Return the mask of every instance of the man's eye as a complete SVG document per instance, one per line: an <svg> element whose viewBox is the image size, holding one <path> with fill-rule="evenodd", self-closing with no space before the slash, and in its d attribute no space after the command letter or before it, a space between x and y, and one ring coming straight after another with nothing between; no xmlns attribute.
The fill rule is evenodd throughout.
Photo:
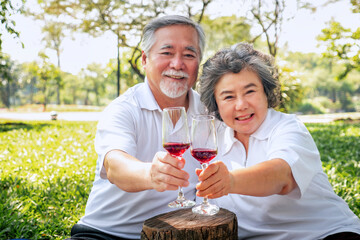
<svg viewBox="0 0 360 240"><path fill-rule="evenodd" d="M195 58L196 56L192 54L185 54L185 57L190 58Z"/></svg>
<svg viewBox="0 0 360 240"><path fill-rule="evenodd" d="M160 54L165 55L171 55L171 52L163 52Z"/></svg>

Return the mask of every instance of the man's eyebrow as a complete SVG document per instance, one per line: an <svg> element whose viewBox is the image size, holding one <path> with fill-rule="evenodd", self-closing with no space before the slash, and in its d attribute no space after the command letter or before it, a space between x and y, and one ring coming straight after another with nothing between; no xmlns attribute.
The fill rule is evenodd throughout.
<svg viewBox="0 0 360 240"><path fill-rule="evenodd" d="M197 53L197 49L195 47L191 46L187 46L186 49L191 51L195 53Z"/></svg>
<svg viewBox="0 0 360 240"><path fill-rule="evenodd" d="M168 44L161 46L160 49L171 49L174 47L172 45Z"/></svg>
<svg viewBox="0 0 360 240"><path fill-rule="evenodd" d="M185 46L185 49L191 51L195 53L197 53L197 49L195 47L191 46L187 46L186 48ZM173 49L173 46L169 44L167 44L160 47L161 50L166 49Z"/></svg>

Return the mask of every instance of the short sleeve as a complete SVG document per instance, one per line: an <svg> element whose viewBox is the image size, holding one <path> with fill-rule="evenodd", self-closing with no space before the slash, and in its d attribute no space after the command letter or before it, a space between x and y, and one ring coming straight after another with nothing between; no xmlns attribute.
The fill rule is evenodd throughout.
<svg viewBox="0 0 360 240"><path fill-rule="evenodd" d="M134 106L126 102L115 101L105 109L99 122L97 128L95 139L95 149L98 155L98 158L100 170L100 177L106 179L106 172L103 166L103 163L105 156L109 151L117 149L117 150L121 150L135 157L137 151L136 142L136 124L135 117L137 106Z"/></svg>
<svg viewBox="0 0 360 240"><path fill-rule="evenodd" d="M298 199L304 194L314 176L320 171L322 171L320 156L317 148L315 142L303 123L294 118L293 118L281 123L274 131L268 143L268 159L272 159L279 158L285 160L290 166L295 180L298 186L289 196Z"/></svg>

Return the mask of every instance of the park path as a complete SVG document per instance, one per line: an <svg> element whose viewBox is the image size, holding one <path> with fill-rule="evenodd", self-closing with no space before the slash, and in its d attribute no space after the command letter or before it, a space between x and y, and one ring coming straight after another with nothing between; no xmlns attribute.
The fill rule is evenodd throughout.
<svg viewBox="0 0 360 240"><path fill-rule="evenodd" d="M40 112L24 113L4 112L0 112L0 119L23 120L51 120L50 112ZM99 121L101 112L59 112L57 118L58 120L79 121ZM297 115L304 123L326 123L331 122L336 118L332 115L325 114L320 116L318 115Z"/></svg>
<svg viewBox="0 0 360 240"><path fill-rule="evenodd" d="M50 112L39 112L23 113L5 112L1 113L0 111L0 119L22 120L51 120L51 116ZM58 120L79 121L98 121L100 117L101 112L60 112L56 113L58 114L57 118Z"/></svg>

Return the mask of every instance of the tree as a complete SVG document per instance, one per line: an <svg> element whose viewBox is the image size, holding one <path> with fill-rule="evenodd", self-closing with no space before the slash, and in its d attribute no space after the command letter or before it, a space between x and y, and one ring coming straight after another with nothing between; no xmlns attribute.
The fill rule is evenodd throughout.
<svg viewBox="0 0 360 240"><path fill-rule="evenodd" d="M100 102L100 98L104 95L105 91L105 80L106 78L105 69L100 66L102 65L95 63L88 65L86 69L83 72L85 82L83 86L83 87L86 92L84 103L86 105L90 105L90 101L89 96L91 92L94 96L95 100L94 104L98 105L97 106L101 105Z"/></svg>
<svg viewBox="0 0 360 240"><path fill-rule="evenodd" d="M9 109L11 104L10 101L11 95L12 97L12 92L10 87L11 83L15 78L13 74L14 63L10 60L9 56L5 55L2 55L2 58L0 62L0 67L2 70L0 73L0 96L2 104Z"/></svg>
<svg viewBox="0 0 360 240"><path fill-rule="evenodd" d="M265 35L268 48L270 54L275 57L277 53L278 45L283 19L283 13L285 9L286 5L284 0L280 1L281 0L274 0L270 6L264 0L258 0L252 7L250 11L256 22L260 25L262 32L253 38L251 42L255 42L261 35ZM273 36L269 35L273 32Z"/></svg>
<svg viewBox="0 0 360 240"><path fill-rule="evenodd" d="M250 31L251 27L248 23L246 19L242 17L238 17L234 16L227 16L219 17L212 19L208 16L204 16L202 23L206 36L207 48L206 55L210 56L220 49L226 47L228 47L234 44L244 41L250 41L251 37Z"/></svg>
<svg viewBox="0 0 360 240"><path fill-rule="evenodd" d="M38 86L38 80L39 64L34 61L32 62L22 64L22 68L24 83L24 95L28 97L27 102L31 104L37 103L36 99L36 95L38 91L37 84Z"/></svg>
<svg viewBox="0 0 360 240"><path fill-rule="evenodd" d="M65 0L61 1L55 0L48 1L39 1L41 7L46 14L61 16L65 18L71 17L75 23L72 28L88 33L93 36L97 36L107 32L111 32L115 34L117 41L116 45L118 54L117 61L117 82L118 96L120 93L120 48L126 48L132 50L131 58L127 60L134 72L143 79L144 75L139 67L139 62L141 55L141 51L139 47L141 39L141 33L144 26L149 20L162 14L173 11L177 13L186 13L190 16L199 16L199 22L204 14L205 9L212 0L185 1L175 0L124 1L100 0L99 1L91 0ZM193 7L201 1L202 6L198 11L194 12Z"/></svg>
<svg viewBox="0 0 360 240"><path fill-rule="evenodd" d="M344 64L344 69L341 73L337 75L336 79L341 80L345 78L352 70L360 71L360 27L353 32L349 28L345 28L338 22L332 20L328 23L329 27L322 29L322 34L317 37L317 38L320 43L323 42L326 47L326 51L323 53L323 57L331 60L332 61L338 61Z"/></svg>
<svg viewBox="0 0 360 240"><path fill-rule="evenodd" d="M54 15L50 15L43 12L34 12L27 9L25 14L32 17L36 20L43 24L42 31L45 34L42 40L45 44L45 48L50 49L55 51L57 59L57 67L61 70L61 55L62 49L61 45L66 36L71 34L66 34L69 30L70 24L66 23L67 19L61 19L60 12L54 10ZM56 94L57 104L60 104L60 90L63 84L62 78L60 75L56 80Z"/></svg>
<svg viewBox="0 0 360 240"><path fill-rule="evenodd" d="M282 27L283 22L291 19L295 17L295 14L286 11L288 8L289 1L281 0L262 0L248 1L244 0L244 3L251 2L250 8L250 12L251 16L246 18L254 24L253 26L258 26L258 31L250 42L255 43L261 36L265 36L265 40L268 50L269 54L275 57L278 53L278 46L281 35ZM296 10L303 9L309 10L315 12L317 8L313 5L315 1L303 0L296 0Z"/></svg>
<svg viewBox="0 0 360 240"><path fill-rule="evenodd" d="M18 38L20 34L19 33L15 28L16 24L14 20L11 20L11 15L22 11L22 5L25 1L26 0L22 0L21 2L16 1L16 2L9 0L0 0L0 20L1 24L9 34L13 35ZM0 53L2 49L2 32L0 32Z"/></svg>
<svg viewBox="0 0 360 240"><path fill-rule="evenodd" d="M46 107L48 103L48 99L49 93L48 94L50 82L56 79L60 74L60 69L58 68L53 64L48 62L48 57L45 53L41 52L40 51L39 55L42 60L41 64L40 62L40 66L37 70L37 73L39 81L38 83L41 90L43 94L43 111L46 111Z"/></svg>
<svg viewBox="0 0 360 240"><path fill-rule="evenodd" d="M9 0L0 0L0 16L1 28L4 28L9 34L14 36L15 38L19 38L20 34L19 33L15 28L16 24L14 20L11 20L11 15L22 11L22 4L23 4L25 0L23 0L20 2L16 2ZM11 80L11 77L7 77L9 68L8 63L8 57L2 53L2 29L0 31L0 74L4 80L5 78L7 82ZM2 81L0 81L0 87L3 85Z"/></svg>
<svg viewBox="0 0 360 240"><path fill-rule="evenodd" d="M43 40L46 44L46 47L52 49L56 51L57 61L57 66L60 70L61 69L60 56L62 49L61 50L61 45L65 36L64 32L65 24L58 22L50 21L52 22L45 23L44 27L42 28L42 32L46 33L45 34L45 38L44 36ZM56 87L57 99L57 104L60 104L60 91L62 84L62 79L60 74L55 80L56 80L56 84L57 88Z"/></svg>
<svg viewBox="0 0 360 240"><path fill-rule="evenodd" d="M285 112L290 112L295 110L301 103L305 94L306 90L302 84L301 79L297 76L293 74L293 70L287 67L282 67L280 68L279 69L279 79L281 83L281 102L278 108L282 111Z"/></svg>

